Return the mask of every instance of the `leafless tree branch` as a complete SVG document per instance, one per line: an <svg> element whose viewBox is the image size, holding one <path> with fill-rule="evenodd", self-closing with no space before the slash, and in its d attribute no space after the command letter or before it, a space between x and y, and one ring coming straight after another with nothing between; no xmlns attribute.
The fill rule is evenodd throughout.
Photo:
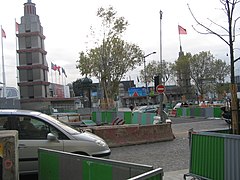
<svg viewBox="0 0 240 180"><path fill-rule="evenodd" d="M207 18L210 22L219 27L226 31L228 33L227 36L228 36L229 32L226 28L218 24L209 18ZM222 35L222 36L226 36L227 35Z"/></svg>
<svg viewBox="0 0 240 180"><path fill-rule="evenodd" d="M234 60L234 63L238 61L239 59L240 61L240 57L238 57L238 58Z"/></svg>
<svg viewBox="0 0 240 180"><path fill-rule="evenodd" d="M206 29L207 32L205 33L197 31L196 31L195 27L194 29L195 31L201 34L213 34L217 36L221 39L228 45L229 45L229 42L227 41L220 35L206 26L202 24L202 23L197 20L192 11L189 5L190 4L187 4L190 12L192 16L197 23L199 25Z"/></svg>
<svg viewBox="0 0 240 180"><path fill-rule="evenodd" d="M233 30L233 37L235 41L235 37L239 35L235 35L235 30L237 21L240 19L240 17L239 17L234 21Z"/></svg>

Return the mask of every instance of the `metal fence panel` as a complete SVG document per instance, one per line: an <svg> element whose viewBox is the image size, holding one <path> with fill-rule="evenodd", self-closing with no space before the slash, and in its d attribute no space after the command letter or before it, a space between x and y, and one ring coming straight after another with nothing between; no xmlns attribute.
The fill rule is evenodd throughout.
<svg viewBox="0 0 240 180"><path fill-rule="evenodd" d="M225 138L225 174L225 180L233 180L240 179L240 154L239 156L240 148L240 139L230 138Z"/></svg>
<svg viewBox="0 0 240 180"><path fill-rule="evenodd" d="M195 174L199 176L209 178L209 179L224 180L224 139L220 137L203 135L201 134L192 134L191 145L191 149L190 168L190 172L191 174Z"/></svg>
<svg viewBox="0 0 240 180"><path fill-rule="evenodd" d="M112 160L79 155L58 151L46 149L42 149L40 148L38 152L39 158L39 180L62 180L69 179L69 174L72 180L97 180L101 179L108 180L123 180L149 172L153 170L152 166L138 164L119 161ZM153 177L159 177L160 172L157 176L155 172L151 172ZM160 175L163 175L162 170Z"/></svg>
<svg viewBox="0 0 240 180"><path fill-rule="evenodd" d="M210 107L206 108L204 109L206 109L205 112L205 117L208 117L206 118L210 117L214 117L214 109Z"/></svg>

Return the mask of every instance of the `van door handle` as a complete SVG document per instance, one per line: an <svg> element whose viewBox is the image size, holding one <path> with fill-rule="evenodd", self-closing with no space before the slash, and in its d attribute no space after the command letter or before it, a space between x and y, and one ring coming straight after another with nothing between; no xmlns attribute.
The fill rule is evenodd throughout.
<svg viewBox="0 0 240 180"><path fill-rule="evenodd" d="M21 149L19 148L24 148L28 147L24 144L19 144L18 148Z"/></svg>

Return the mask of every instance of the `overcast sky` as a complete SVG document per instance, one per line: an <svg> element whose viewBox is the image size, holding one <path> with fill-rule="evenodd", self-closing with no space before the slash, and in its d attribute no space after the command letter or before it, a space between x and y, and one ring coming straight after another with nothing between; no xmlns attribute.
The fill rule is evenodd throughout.
<svg viewBox="0 0 240 180"><path fill-rule="evenodd" d="M47 60L50 68L51 62L64 68L68 77L63 82L70 83L81 77L79 71L75 68L77 59L78 61L79 52L86 50L86 42L90 40L86 36L90 34L90 25L98 29L99 19L96 15L97 9L101 7L107 8L111 5L118 12L118 16L123 16L130 23L125 35L125 39L129 42L137 44L147 54L156 51L157 53L146 58L146 63L160 59L160 9L163 13L162 24L162 47L163 59L169 62L173 62L178 58L179 46L178 24L187 30L187 35L181 35L181 40L183 51L195 54L204 51L210 51L216 58L221 59L229 63L228 48L227 44L214 35L200 35L191 27L196 24L188 9L188 3L196 17L202 22L214 29L217 28L206 19L209 18L215 22L227 27L227 20L221 8L223 8L218 0L174 0L170 1L156 0L147 1L141 0L89 0L85 1L75 0L70 1L56 0L31 0L36 4L37 14L39 17L46 37L45 42L45 49L47 52ZM0 23L6 33L7 38L3 40L3 46L7 86L17 87L16 72L16 53L15 19L20 24L20 19L24 14L24 4L28 0L0 0ZM141 66L135 70L126 74L126 80L130 78L136 82L139 71L144 68ZM235 46L235 57L240 57L240 37L238 37ZM240 74L240 66L239 63L235 65L236 74ZM55 81L54 73L52 78L50 69L49 74L49 82ZM1 67L0 81L2 81L2 63L0 63ZM239 35L239 22L237 28ZM239 8L234 12L239 12Z"/></svg>

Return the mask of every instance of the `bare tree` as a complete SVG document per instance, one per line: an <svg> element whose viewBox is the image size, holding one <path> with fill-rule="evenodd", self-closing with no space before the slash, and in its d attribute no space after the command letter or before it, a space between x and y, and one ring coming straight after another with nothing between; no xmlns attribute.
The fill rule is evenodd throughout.
<svg viewBox="0 0 240 180"><path fill-rule="evenodd" d="M210 19L208 19L211 23L212 24L226 32L226 34L221 34L211 29L207 26L202 23L196 18L191 9L188 3L188 6L189 10L192 16L197 23L199 25L205 29L205 32L198 31L193 25L194 30L201 34L212 34L217 36L226 43L229 47L230 60L231 74L231 93L232 101L231 105L232 113L232 125L233 133L235 134L239 134L240 130L238 120L237 97L237 93L235 81L234 68L234 62L238 61L234 59L234 44L236 36L236 28L237 22L240 18L240 17L238 17L234 18L234 11L236 7L236 6L240 1L240 0L219 0L220 2L223 6L222 10L224 11L227 17L228 27L225 27L220 24L217 23Z"/></svg>
<svg viewBox="0 0 240 180"><path fill-rule="evenodd" d="M160 62L153 60L153 61L149 63L146 67L146 68L144 69L140 71L140 78L141 82L146 82L144 81L151 82L155 81L154 80L154 77L158 75L159 73L159 69L161 69L161 66L162 66L162 70L163 72L162 74L164 82L167 82L169 79L172 73L171 67L171 63L167 62L164 60L162 61L162 65L160 64ZM146 69L146 77L145 76L145 70ZM145 78L147 79L145 81Z"/></svg>

